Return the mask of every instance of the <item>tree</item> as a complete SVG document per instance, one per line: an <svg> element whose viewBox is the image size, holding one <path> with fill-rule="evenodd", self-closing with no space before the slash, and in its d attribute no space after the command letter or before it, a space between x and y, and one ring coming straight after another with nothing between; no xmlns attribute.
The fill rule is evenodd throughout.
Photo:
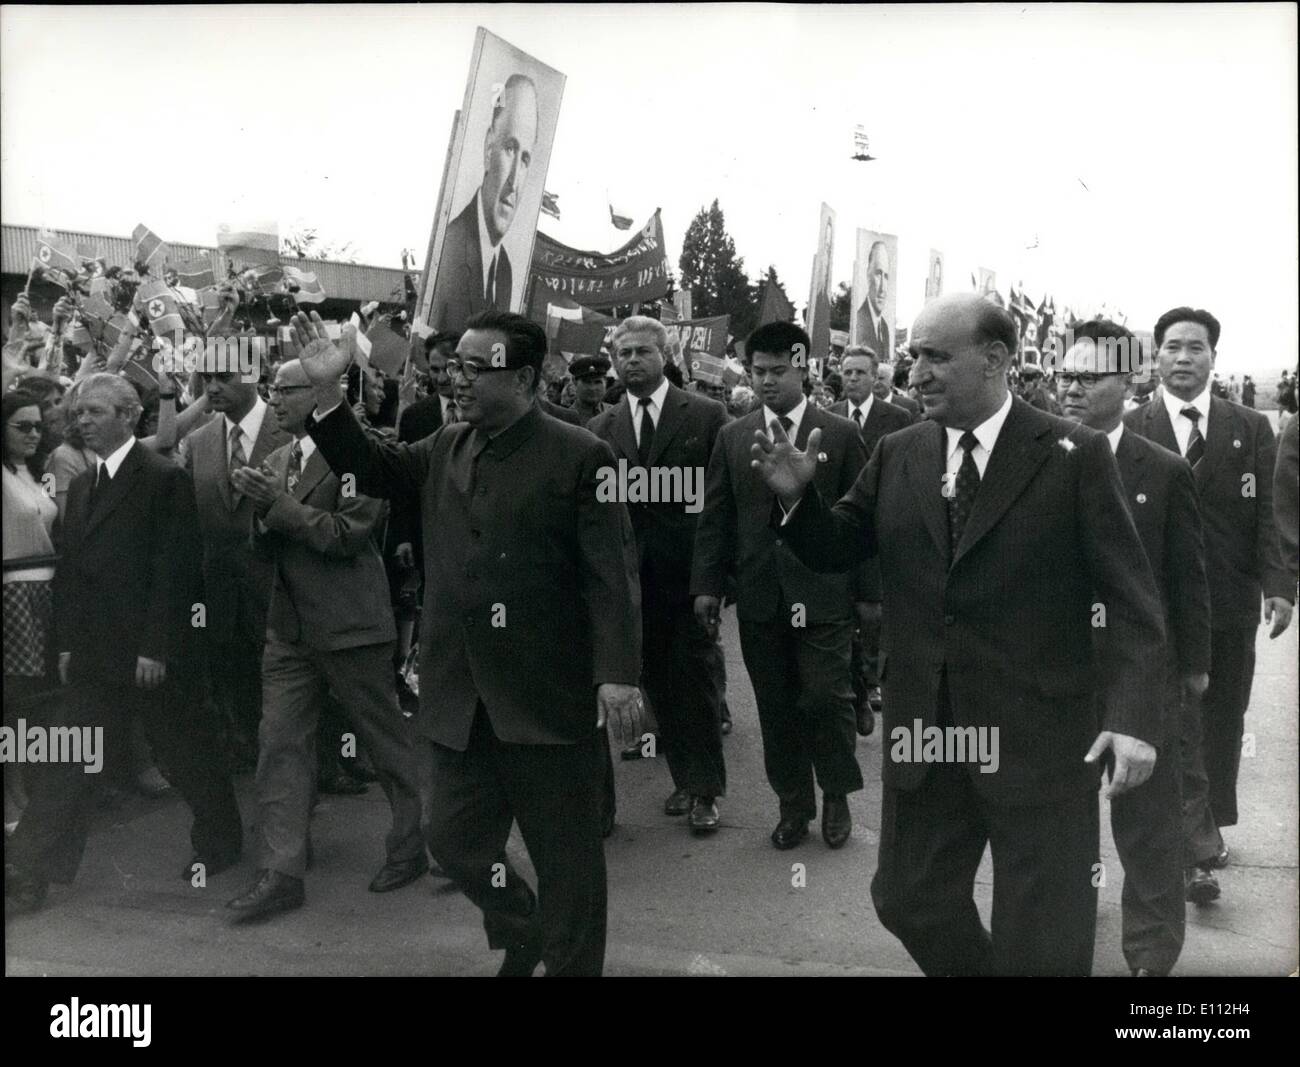
<svg viewBox="0 0 1300 1067"><path fill-rule="evenodd" d="M323 240L316 227L304 226L294 226L281 239L281 255L288 256L352 263L356 262L356 253L352 241L340 242Z"/></svg>
<svg viewBox="0 0 1300 1067"><path fill-rule="evenodd" d="M697 318L730 314L730 333L737 337L745 337L756 326L758 315L754 291L744 272L743 258L737 256L733 239L726 233L723 213L716 198L709 209L702 209L692 221L684 237L682 254L679 261L682 289L691 289L693 313Z"/></svg>
<svg viewBox="0 0 1300 1067"><path fill-rule="evenodd" d="M770 264L765 275L756 283L754 289L754 300L759 308L759 320L764 321L794 321L794 307L787 294L774 266Z"/></svg>
<svg viewBox="0 0 1300 1067"><path fill-rule="evenodd" d="M846 331L850 329L851 311L851 285L846 282L840 282L831 302L830 329Z"/></svg>

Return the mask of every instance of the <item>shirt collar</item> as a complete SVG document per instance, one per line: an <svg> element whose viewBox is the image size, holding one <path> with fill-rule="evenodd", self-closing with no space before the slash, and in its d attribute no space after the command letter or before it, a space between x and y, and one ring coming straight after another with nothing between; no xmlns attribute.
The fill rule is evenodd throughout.
<svg viewBox="0 0 1300 1067"><path fill-rule="evenodd" d="M847 417L852 418L854 410L861 410L862 414L862 421L865 422L869 415L874 399L874 393L869 391L866 399L860 405L856 405L850 400L848 401L847 412Z"/></svg>
<svg viewBox="0 0 1300 1067"><path fill-rule="evenodd" d="M665 376L660 384L648 398L651 402L653 412L662 412L670 382ZM634 412L639 405L639 399L629 392L626 394L630 407Z"/></svg>
<svg viewBox="0 0 1300 1067"><path fill-rule="evenodd" d="M995 444L1012 406L1012 396L1008 393L1003 403L996 412L972 431L980 444L990 456ZM947 427L947 455L950 459L959 446L964 431L953 427Z"/></svg>
<svg viewBox="0 0 1300 1067"><path fill-rule="evenodd" d="M97 457L99 461L98 465L107 468L107 473L110 478L115 477L127 455L136 442L135 437L130 437L117 449L107 457Z"/></svg>
<svg viewBox="0 0 1300 1067"><path fill-rule="evenodd" d="M256 444L267 408L265 401L258 395L249 411L238 424L243 435L245 435L251 443ZM224 415L225 425L225 435L228 444L231 429L234 424L228 415Z"/></svg>
<svg viewBox="0 0 1300 1067"><path fill-rule="evenodd" d="M487 229L481 189L476 195L477 210L476 215L482 255L483 280L485 291L491 264L497 253L499 247L493 244Z"/></svg>
<svg viewBox="0 0 1300 1067"><path fill-rule="evenodd" d="M1183 407L1194 406L1200 414L1202 429L1209 413L1211 393L1208 384L1201 394L1189 401L1183 401L1167 390L1162 388L1161 393L1171 422L1181 415Z"/></svg>
<svg viewBox="0 0 1300 1067"><path fill-rule="evenodd" d="M1112 430L1106 434L1109 441L1113 454L1116 453L1119 445L1120 439L1124 431L1124 425L1122 421Z"/></svg>
<svg viewBox="0 0 1300 1067"><path fill-rule="evenodd" d="M309 434L306 434L296 439L302 458L301 462L304 469L306 464L317 448L315 441Z"/></svg>
<svg viewBox="0 0 1300 1067"><path fill-rule="evenodd" d="M787 435L791 441L796 440L799 434L800 426L808 405L807 397L802 397L798 405L785 415L792 423ZM781 418L769 407L764 404L764 429L769 428L772 422Z"/></svg>

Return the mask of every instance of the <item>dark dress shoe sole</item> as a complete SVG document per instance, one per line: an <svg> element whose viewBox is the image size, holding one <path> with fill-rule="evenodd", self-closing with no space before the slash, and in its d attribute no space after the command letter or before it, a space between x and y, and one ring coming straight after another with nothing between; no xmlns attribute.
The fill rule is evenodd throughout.
<svg viewBox="0 0 1300 1067"><path fill-rule="evenodd" d="M428 863L413 863L406 867L400 868L383 868L370 883L368 888L370 892L380 893L392 891L401 888L418 880L428 871Z"/></svg>

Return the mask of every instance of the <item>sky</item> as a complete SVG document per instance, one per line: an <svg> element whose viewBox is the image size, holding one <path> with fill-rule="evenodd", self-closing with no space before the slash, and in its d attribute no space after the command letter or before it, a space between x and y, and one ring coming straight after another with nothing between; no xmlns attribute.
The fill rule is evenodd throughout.
<svg viewBox="0 0 1300 1067"><path fill-rule="evenodd" d="M568 76L546 186L560 198L562 222L543 217L541 228L565 244L608 252L628 238L609 225L608 204L640 225L659 206L674 270L690 219L716 197L751 278L773 264L797 307L806 304L821 202L838 212L834 281L850 281L856 226L898 234L897 313L904 326L921 309L929 248L944 252L946 290L968 290L976 267L995 269L1001 290L1021 281L1034 299L1050 290L1059 306L1123 310L1131 327L1149 330L1162 310L1182 304L1208 308L1221 320L1220 373L1274 373L1297 362L1297 33L1295 5L491 6L175 7L0 7L0 218L7 222L126 236L142 220L167 240L214 245L217 226L273 218L282 228L313 225L327 241L352 241L359 261L399 267L403 247L423 266L453 113L462 103L476 26L483 26ZM875 162L851 160L854 125L865 126Z"/></svg>

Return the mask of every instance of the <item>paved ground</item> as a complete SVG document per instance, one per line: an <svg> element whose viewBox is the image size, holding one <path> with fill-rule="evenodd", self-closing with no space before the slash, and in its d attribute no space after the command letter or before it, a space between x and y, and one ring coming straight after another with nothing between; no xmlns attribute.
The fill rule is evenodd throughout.
<svg viewBox="0 0 1300 1067"><path fill-rule="evenodd" d="M251 928L231 928L223 907L252 874L250 862L214 878L205 889L192 888L177 876L187 856L185 811L177 800L139 801L101 822L75 885L54 888L45 911L6 922L6 972L13 975L487 975L500 958L487 950L475 908L433 877L393 894L371 895L365 885L381 864L386 805L376 785L365 798L326 798L313 822L317 865L308 875L306 908ZM919 973L899 944L880 926L869 901L868 884L875 867L880 801L880 737L858 742L868 788L853 797L854 837L842 851L830 852L816 834L792 852L776 852L767 840L777 812L762 773L761 748L752 691L741 666L733 612L723 622L735 731L726 741L731 793L722 803L723 828L711 839L695 839L659 809L671 786L663 761L616 762L619 799L618 828L608 843L610 912L607 974L904 975ZM1255 756L1242 760L1242 824L1226 832L1235 862L1220 878L1225 895L1217 905L1190 913L1187 946L1176 973L1188 975L1283 975L1297 968L1297 647L1294 627L1275 643L1260 633L1258 671L1247 729L1255 735ZM1102 847L1109 878L1101 893L1095 974L1126 974L1119 946L1119 869L1106 827ZM987 857L976 887L976 899L987 922L991 873ZM792 886L793 863L806 864L806 887ZM251 781L240 787L246 817L252 816ZM512 840L512 851L531 874L521 843Z"/></svg>

